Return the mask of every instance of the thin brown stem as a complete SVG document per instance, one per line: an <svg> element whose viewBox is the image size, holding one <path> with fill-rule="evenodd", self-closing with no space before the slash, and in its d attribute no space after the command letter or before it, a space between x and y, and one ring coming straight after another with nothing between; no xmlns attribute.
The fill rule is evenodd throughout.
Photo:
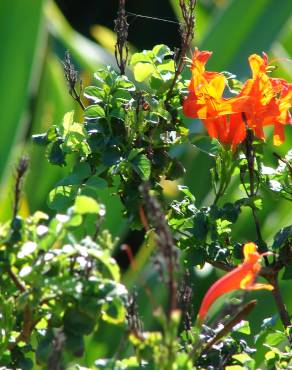
<svg viewBox="0 0 292 370"><path fill-rule="evenodd" d="M14 349L20 341L25 341L23 342L28 343L32 332L35 327L40 320L39 318L34 320L33 320L32 316L32 312L30 306L27 304L24 309L23 316L23 327L21 332L14 342L9 343L8 348L10 351Z"/></svg>
<svg viewBox="0 0 292 370"><path fill-rule="evenodd" d="M28 157L24 155L24 156L21 157L17 166L16 173L16 177L14 189L14 198L13 215L13 219L15 219L17 215L19 207L20 200L21 194L21 187L23 178L28 168Z"/></svg>
<svg viewBox="0 0 292 370"><path fill-rule="evenodd" d="M167 278L168 294L169 303L168 308L168 318L170 318L172 313L177 307L177 287L175 278L176 254L174 248L174 244L172 236L166 221L165 216L157 199L150 195L149 190L150 192L149 184L145 183L140 188L144 202L148 218L151 220L156 232L156 238L157 244L166 264L168 279Z"/></svg>
<svg viewBox="0 0 292 370"><path fill-rule="evenodd" d="M204 350L205 351L209 349L215 344L222 338L228 334L232 329L232 328L246 317L252 310L255 306L256 304L256 300L252 300L246 304L240 310L233 318L226 323L221 331L220 331L205 345Z"/></svg>
<svg viewBox="0 0 292 370"><path fill-rule="evenodd" d="M287 159L283 158L278 154L275 152L273 152L273 155L280 161L286 164L286 165L289 170L291 178L292 176L292 164L290 163L289 162Z"/></svg>
<svg viewBox="0 0 292 370"><path fill-rule="evenodd" d="M291 324L291 323L288 311L287 311L280 289L278 281L278 275L276 272L269 280L271 284L272 284L274 288L272 292L278 311L283 325L286 331ZM288 339L291 344L292 344L292 337L288 335Z"/></svg>
<svg viewBox="0 0 292 370"><path fill-rule="evenodd" d="M115 47L115 56L117 64L120 70L121 75L124 75L128 58L128 44L127 46L128 30L129 25L127 22L127 18L125 8L125 0L119 0L119 8L116 21L114 21L115 25L114 29L116 33L117 37L117 41Z"/></svg>
<svg viewBox="0 0 292 370"><path fill-rule="evenodd" d="M190 47L191 42L194 36L195 16L195 9L197 1L195 0L179 0L180 9L182 14L183 22L180 28L181 40L181 47L178 54L176 66L175 73L172 83L167 95L166 102L168 102L171 97L176 83L179 76L182 72L185 64L186 54Z"/></svg>
<svg viewBox="0 0 292 370"><path fill-rule="evenodd" d="M70 53L66 51L64 60L62 64L63 64L64 71L65 77L67 81L69 89L69 93L72 97L80 106L83 111L85 107L81 99L82 87L82 81L80 81L79 92L77 92L76 85L78 81L78 73L75 68L74 64L72 63Z"/></svg>
<svg viewBox="0 0 292 370"><path fill-rule="evenodd" d="M15 285L18 290L22 293L26 291L26 289L24 285L22 283L14 273L11 269L12 268L8 267L7 270L8 275L11 279Z"/></svg>
<svg viewBox="0 0 292 370"><path fill-rule="evenodd" d="M251 198L252 202L250 206L251 208L255 226L257 237L259 244L259 248L266 246L261 233L260 223L257 214L256 208L253 202L254 198L257 194L257 189L255 186L255 154L253 144L254 138L254 134L252 130L248 126L246 117L244 113L242 113L243 120L246 125L246 130L247 132L245 142L244 141L245 147L245 153L247 161L249 177L249 192L246 188L247 197ZM264 258L266 265L270 265L266 256Z"/></svg>

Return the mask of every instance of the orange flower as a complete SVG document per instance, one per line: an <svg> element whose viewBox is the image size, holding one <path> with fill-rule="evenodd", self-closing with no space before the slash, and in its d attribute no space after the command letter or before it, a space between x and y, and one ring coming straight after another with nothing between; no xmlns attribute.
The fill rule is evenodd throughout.
<svg viewBox="0 0 292 370"><path fill-rule="evenodd" d="M184 114L189 117L194 118L207 119L243 111L243 106L248 97L223 98L222 96L226 85L226 81L224 75L220 73L207 71L205 69L205 65L212 53L208 51L200 51L196 48L193 57L191 70L192 76L189 87L189 94L183 105Z"/></svg>
<svg viewBox="0 0 292 370"><path fill-rule="evenodd" d="M218 139L222 143L231 145L232 150L235 150L237 145L245 139L246 135L246 128L245 124L242 119L241 113L236 113L230 115L220 116L216 118L210 118L202 121L206 128L210 137Z"/></svg>
<svg viewBox="0 0 292 370"><path fill-rule="evenodd" d="M255 283L255 280L261 268L259 261L263 255L257 252L257 246L253 243L248 243L243 246L244 262L221 278L211 286L204 297L199 310L198 317L199 322L203 322L212 303L224 294L238 289L251 290L257 290L262 289L273 290L273 285L267 284Z"/></svg>
<svg viewBox="0 0 292 370"><path fill-rule="evenodd" d="M268 73L271 68L268 63L268 59L265 53L262 58L256 54L249 56L249 62L252 73L252 78L246 81L239 95L232 98L223 98L223 94L226 84L225 78L222 73L206 71L205 66L212 53L209 51L200 51L196 49L193 56L191 71L192 75L189 87L189 94L183 105L183 111L186 116L193 118L201 118L210 136L217 139L225 144L230 144L234 151L235 147L246 138L246 126L250 127L254 132L257 137L264 140L265 137L264 132L264 126L274 126L274 144L279 146L284 140L284 128L286 124L292 124L292 120L289 111L292 105L292 85L279 78L269 78ZM242 112L244 113L245 123Z"/></svg>
<svg viewBox="0 0 292 370"><path fill-rule="evenodd" d="M249 108L245 113L248 126L254 130L256 136L264 140L265 139L263 128L270 125L274 125L274 145L280 145L284 140L284 124L291 124L291 116L288 109L292 106L292 84L287 83L285 80L278 78L270 78L267 74L269 71L268 59L265 53L262 58L258 55L254 54L249 57L249 62L252 73L252 79L247 80L239 96L250 96Z"/></svg>

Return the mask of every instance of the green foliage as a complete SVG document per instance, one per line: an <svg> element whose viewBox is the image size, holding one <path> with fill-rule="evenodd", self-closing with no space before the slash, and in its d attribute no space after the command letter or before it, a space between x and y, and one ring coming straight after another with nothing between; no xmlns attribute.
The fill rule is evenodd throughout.
<svg viewBox="0 0 292 370"><path fill-rule="evenodd" d="M74 122L73 112L67 113L60 126L51 126L46 133L34 135L33 139L37 145L46 145L46 153L49 163L65 167L68 156L77 153L81 161L70 175L63 179L50 193L48 204L53 210L62 211L72 205L77 195L88 195L93 196L97 181L110 187L118 183L116 191L118 193L133 227L139 227L138 211L140 195L137 191L140 184L151 178L157 181L163 174L166 179L173 180L181 176L185 170L178 159L170 156L169 151L174 145L185 140L187 131L184 127L181 119L177 119L175 125L170 124L170 113L163 104L166 94L160 94L160 86L156 86L157 96L142 90L137 91L135 84L125 76L121 76L110 67L97 71L94 76L96 85L85 88L84 96L93 103L87 106L84 111L85 124ZM164 46L154 48L151 54L157 63L162 63L163 58L170 55L170 50ZM146 63L148 59L147 53L133 54L132 62ZM179 116L180 106L172 110L171 114ZM179 99L180 90L177 94L172 99Z"/></svg>
<svg viewBox="0 0 292 370"><path fill-rule="evenodd" d="M109 249L94 241L89 236L81 237L82 231L86 233L86 216L91 213L98 214L102 206L90 197L80 196L76 198L74 206L68 209L67 214L58 214L51 220L45 213L37 212L23 221L17 242L14 234L20 220L12 224L12 231L7 224L1 235L1 268L4 273L1 277L1 304L0 310L5 323L2 327L4 335L1 339L1 366L9 365L10 361L18 368L23 362L31 358L31 346L17 347L31 336L38 343L35 347L37 364L46 366L58 354L60 362L82 356L84 349L84 336L91 334L101 321L109 322L113 325L121 325L125 319L125 305L127 298L127 290L120 282L120 272L115 260L111 257ZM8 292L10 297L7 302L4 298ZM12 351L6 357L7 347Z"/></svg>
<svg viewBox="0 0 292 370"><path fill-rule="evenodd" d="M276 156L279 161L276 167L265 151L269 144L254 141L254 183L256 190L253 194L248 159L242 146L233 151L200 133L195 133L181 112L188 82L184 75L175 76L177 54L164 44L133 55L130 62L134 79L121 75L111 67L96 68L96 60L87 54L88 39L77 44L78 35L71 29L51 1L45 12L51 27L59 42L71 49L78 63L95 73L92 81L84 89L80 98L86 107L81 111L53 96L60 105L58 113L47 118L45 107L52 97L47 92L43 96L35 120L44 116L45 125L35 125L32 131L45 133L33 135L35 160L38 152L44 154L51 166L46 179L40 178L30 186L33 199L42 183L50 212L36 211L25 217L18 209L19 188L14 187L16 210L11 218L0 226L0 267L1 271L0 306L1 325L0 336L0 364L3 368L114 369L184 370L199 369L257 369L259 364L269 369L288 368L291 364L288 340L291 336L291 324L282 329L277 322L279 314L267 319L265 311L260 312L263 322L259 332L255 331L254 320L247 321L242 295L237 300L227 299L216 318L202 325L195 321L194 305L199 301L201 281L198 270L208 264L230 271L243 260L242 243L250 240L249 236L240 237L237 230L244 227L243 218L249 218L249 230L255 228L253 239L262 249L274 254L267 256L261 276L274 284L278 276L287 281L292 279L291 239L292 233L291 224L274 222L271 238L265 238L259 233L257 215L268 214L266 193L271 201L291 201L291 150ZM251 48L242 46L258 39L258 30L266 15L273 14L274 6L270 1L254 4L239 28L235 13L243 6L240 1L231 1L217 20L218 33L209 31L202 42L220 49L227 25L234 31L232 41L214 62L225 68L233 64L242 69L242 53ZM121 220L111 202L118 200L122 205L122 212L128 226L133 229L146 228L145 243L134 257L130 246L122 245L130 264L127 272L120 271L117 261L120 243L103 224L110 220L116 229ZM196 183L202 180L201 190L206 197L212 181L213 193L203 201L191 188L183 184L185 172L179 153L190 146L199 158L193 161L186 176ZM65 92L65 82L52 70L53 57L44 71L47 80L43 90ZM163 220L147 212L147 201L141 191L146 184L150 187L149 204L157 197ZM274 41L276 29L289 15L288 11L276 17L263 43ZM139 294L138 305L125 284L128 272L135 276L134 284ZM26 63L29 67L20 77L15 74L12 86L19 80L17 91L21 91L33 63ZM241 82L228 72L224 72L231 92L238 91ZM141 269L150 254L152 249L157 269ZM177 187L177 194L170 200L166 195L165 181ZM164 251L163 244L170 236L176 247ZM39 18L32 12L28 3L27 10L34 20L34 28L39 27ZM15 113L19 116L26 98L22 95ZM107 59L107 55L97 47L92 46L100 58ZM35 42L35 33L29 29L29 46ZM211 181L205 182L203 174L211 168ZM175 289L175 308L170 310L171 295ZM6 136L6 152L15 132ZM31 170L38 174L39 169L37 160ZM62 175L56 177L52 167L62 171ZM110 201L110 207L105 207L103 199ZM233 192L234 183L237 188L240 181L240 190ZM61 120L59 114L69 110ZM199 14L205 11L199 3ZM171 289L171 273L175 283ZM11 90L4 98L11 99ZM286 0L283 9L290 7ZM7 118L13 110L7 109Z"/></svg>

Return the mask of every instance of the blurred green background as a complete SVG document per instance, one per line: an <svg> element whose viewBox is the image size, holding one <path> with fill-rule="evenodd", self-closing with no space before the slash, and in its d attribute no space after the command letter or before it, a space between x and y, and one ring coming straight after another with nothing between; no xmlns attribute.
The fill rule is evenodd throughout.
<svg viewBox="0 0 292 370"><path fill-rule="evenodd" d="M69 95L61 64L65 51L69 49L85 86L90 83L93 72L105 64L115 65L113 50L115 39L113 27L119 0L57 0L0 0L0 36L1 54L0 61L1 101L0 118L0 219L5 222L12 214L12 186L15 162L22 152L30 154L30 168L26 181L21 210L22 215L26 215L38 209L48 211L46 203L47 194L67 170L48 165L42 149L32 145L31 135L45 131L52 124L59 124L67 111L76 109L75 118L82 120L82 112ZM292 63L286 60L292 57L292 0L198 0L196 30L193 46L214 51L214 55L208 65L209 69L226 70L236 73L240 79L249 74L247 58L251 53L266 51L271 59L278 58L278 75L292 82ZM127 0L127 9L130 13L165 19L155 20L129 14L129 39L132 51L151 48L156 44L165 43L172 48L179 47L179 28L177 23L180 18L178 0L151 0L145 1ZM188 172L185 181L193 191L199 204L210 201L210 158L192 149L183 149L182 156ZM274 198L266 194L264 208L260 215L264 236L268 242L280 227L288 225L292 215L291 207L288 202ZM106 192L100 195L106 205L112 207L105 224L116 236L126 232L118 199L111 197ZM251 317L256 328L260 325L264 309L266 316L275 314L274 304L266 292L258 292L260 302ZM249 213L242 215L235 235L240 241L252 240L255 236ZM142 248L138 257L146 260L143 270L144 278L158 297L160 288L151 264L147 264L148 252ZM197 276L202 284L195 283L197 297L194 306L198 306L204 292L217 275L217 271L211 271L205 278ZM139 300L144 320L150 329L154 326L148 301L143 295L143 288ZM286 128L287 141L277 150L281 155L291 148L292 129ZM235 180L229 189L228 199L243 196L238 189L238 184ZM288 308L292 309L292 297L287 284L281 285ZM266 152L268 166L275 164L272 154L272 145ZM139 292L139 282L132 276L126 275L127 282L131 285L135 284ZM131 238L133 244L142 242L139 234ZM98 348L101 355L108 355L109 348ZM110 335L110 329L102 335Z"/></svg>

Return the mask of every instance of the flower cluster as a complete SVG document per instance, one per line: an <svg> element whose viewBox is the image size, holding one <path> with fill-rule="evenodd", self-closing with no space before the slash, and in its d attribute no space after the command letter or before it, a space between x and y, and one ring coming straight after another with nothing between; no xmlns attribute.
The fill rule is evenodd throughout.
<svg viewBox="0 0 292 370"><path fill-rule="evenodd" d="M261 290L259 289L273 290L273 286L269 284L255 283L257 276L261 270L261 266L259 262L262 256L267 254L258 254L256 244L251 242L245 244L243 248L244 258L244 262L221 278L212 285L207 292L201 304L198 315L198 321L203 322L212 303L222 295L238 289L249 290Z"/></svg>
<svg viewBox="0 0 292 370"><path fill-rule="evenodd" d="M205 66L212 53L208 51L199 51L197 48L194 53L191 70L192 76L189 87L189 94L183 105L184 114L189 117L198 118L202 120L209 134L212 138L216 138L223 143L231 145L233 149L245 139L247 127L252 129L255 135L261 139L265 139L263 127L271 125L274 126L274 145L280 145L284 140L284 125L292 123L291 116L288 109L292 106L292 85L283 79L269 77L268 73L271 71L266 53L262 57L256 54L249 56L249 62L252 73L252 78L246 81L237 96L229 98L224 98L223 95L226 84L226 78L222 73L206 71Z"/></svg>

